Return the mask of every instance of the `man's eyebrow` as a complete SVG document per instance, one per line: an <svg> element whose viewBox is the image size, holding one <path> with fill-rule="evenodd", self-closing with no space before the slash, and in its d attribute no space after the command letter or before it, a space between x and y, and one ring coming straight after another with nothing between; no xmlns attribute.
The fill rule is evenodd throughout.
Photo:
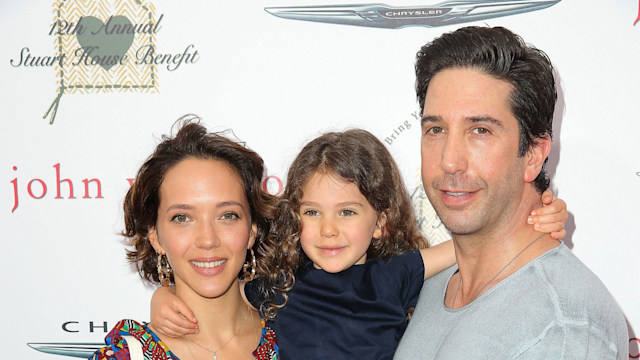
<svg viewBox="0 0 640 360"><path fill-rule="evenodd" d="M469 116L465 118L466 121L474 123L484 123L482 122L490 123L501 128L505 128L504 127L503 123L499 120L489 115L480 115L476 116ZM421 121L421 125L424 125L426 123L437 123L443 121L441 117L436 115L427 115L422 117Z"/></svg>
<svg viewBox="0 0 640 360"><path fill-rule="evenodd" d="M482 115L480 116L474 116L466 117L466 120L473 123L490 123L498 127L503 128L505 128L504 127L503 123L499 120L494 118L494 117L487 115Z"/></svg>
<svg viewBox="0 0 640 360"><path fill-rule="evenodd" d="M438 122L442 121L441 117L433 115L425 115L427 116L423 116L421 120L421 125L423 125L428 122Z"/></svg>

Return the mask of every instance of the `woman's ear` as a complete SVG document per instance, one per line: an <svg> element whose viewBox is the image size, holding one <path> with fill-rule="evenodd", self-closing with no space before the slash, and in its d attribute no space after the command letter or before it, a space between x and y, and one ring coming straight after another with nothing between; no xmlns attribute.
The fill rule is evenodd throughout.
<svg viewBox="0 0 640 360"><path fill-rule="evenodd" d="M163 248L159 242L156 228L152 226L153 227L149 227L148 232L148 237L149 241L156 252L156 253L161 255L166 253L165 252Z"/></svg>
<svg viewBox="0 0 640 360"><path fill-rule="evenodd" d="M387 216L385 212L383 211L378 215L378 219L377 219L373 236L374 239L379 239L383 237L385 235L386 231L386 226Z"/></svg>
<svg viewBox="0 0 640 360"><path fill-rule="evenodd" d="M248 244L247 249L251 249L254 245L255 243L255 239L257 235L257 225L256 223L252 223L251 225Z"/></svg>

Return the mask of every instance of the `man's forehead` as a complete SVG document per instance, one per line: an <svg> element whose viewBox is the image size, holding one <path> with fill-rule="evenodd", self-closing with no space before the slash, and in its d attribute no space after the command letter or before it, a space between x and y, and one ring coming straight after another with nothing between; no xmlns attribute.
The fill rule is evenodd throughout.
<svg viewBox="0 0 640 360"><path fill-rule="evenodd" d="M424 109L422 123L429 122L440 122L455 119L476 122L486 121L493 122L502 120L506 117L513 117L510 104L510 98L514 87L505 80L500 79L473 68L452 68L439 71L431 80L425 95Z"/></svg>

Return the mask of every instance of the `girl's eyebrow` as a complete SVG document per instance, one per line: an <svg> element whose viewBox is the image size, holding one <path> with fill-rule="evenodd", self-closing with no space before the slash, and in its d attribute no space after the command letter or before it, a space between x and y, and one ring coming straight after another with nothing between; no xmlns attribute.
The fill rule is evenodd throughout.
<svg viewBox="0 0 640 360"><path fill-rule="evenodd" d="M349 201L345 202L338 203L335 205L341 207L344 206L359 206L363 207L364 206L362 203L355 201ZM300 206L319 206L319 204L315 202L311 201L304 201L300 203Z"/></svg>
<svg viewBox="0 0 640 360"><path fill-rule="evenodd" d="M353 205L359 206L363 206L363 204L359 202L355 201L348 201L350 202L345 202L339 203L336 205L343 206L355 206Z"/></svg>
<svg viewBox="0 0 640 360"><path fill-rule="evenodd" d="M302 201L300 204L300 206L317 206L318 204L314 202L310 201Z"/></svg>

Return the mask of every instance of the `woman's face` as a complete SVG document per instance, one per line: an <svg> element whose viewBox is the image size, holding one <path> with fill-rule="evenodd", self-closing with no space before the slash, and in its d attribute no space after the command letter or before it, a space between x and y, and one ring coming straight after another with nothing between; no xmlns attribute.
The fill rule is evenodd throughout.
<svg viewBox="0 0 640 360"><path fill-rule="evenodd" d="M244 194L241 177L225 163L217 160L208 159L187 158L168 170L159 190L160 201L156 226L149 229L149 239L157 253L165 253L173 270L177 292L191 291L203 297L214 298L223 295L237 282L237 278L245 259L247 249L253 246L256 232L256 225L251 223L249 204Z"/></svg>

